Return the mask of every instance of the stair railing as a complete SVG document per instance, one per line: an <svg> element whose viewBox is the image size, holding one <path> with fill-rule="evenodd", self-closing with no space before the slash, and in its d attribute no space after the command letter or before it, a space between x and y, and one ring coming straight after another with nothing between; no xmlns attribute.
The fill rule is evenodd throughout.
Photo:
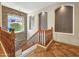
<svg viewBox="0 0 79 59"><path fill-rule="evenodd" d="M28 41L27 39L27 43L25 42L22 43L21 47L23 50L23 51L27 49L35 44L37 44L37 43L44 46L48 45L48 43L52 40L53 36L53 31L52 33L53 29L51 26L51 29L45 30L38 30Z"/></svg>
<svg viewBox="0 0 79 59"><path fill-rule="evenodd" d="M6 30L1 29L1 26L0 28L0 40L6 52L7 56L12 57L16 56L15 55L15 36L14 29L10 32L4 31Z"/></svg>

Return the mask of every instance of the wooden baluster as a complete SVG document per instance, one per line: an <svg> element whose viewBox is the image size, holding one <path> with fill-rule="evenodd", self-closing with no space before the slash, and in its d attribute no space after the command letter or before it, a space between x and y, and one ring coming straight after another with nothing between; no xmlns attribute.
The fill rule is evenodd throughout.
<svg viewBox="0 0 79 59"><path fill-rule="evenodd" d="M42 46L43 44L43 29L42 31Z"/></svg>
<svg viewBox="0 0 79 59"><path fill-rule="evenodd" d="M14 29L12 29L11 34L11 56L14 57L15 55L15 36Z"/></svg>
<svg viewBox="0 0 79 59"><path fill-rule="evenodd" d="M41 31L39 31L39 43L41 43Z"/></svg>
<svg viewBox="0 0 79 59"><path fill-rule="evenodd" d="M40 45L41 43L41 30L39 31L40 35Z"/></svg>
<svg viewBox="0 0 79 59"><path fill-rule="evenodd" d="M1 26L0 28L0 41L1 39Z"/></svg>
<svg viewBox="0 0 79 59"><path fill-rule="evenodd" d="M45 47L45 43L46 37L45 39L46 35L45 37L45 30L44 33L44 45Z"/></svg>
<svg viewBox="0 0 79 59"><path fill-rule="evenodd" d="M43 46L44 44L44 29L43 32L43 40L42 38L43 42Z"/></svg>
<svg viewBox="0 0 79 59"><path fill-rule="evenodd" d="M40 32L40 44L41 42L41 30Z"/></svg>
<svg viewBox="0 0 79 59"><path fill-rule="evenodd" d="M43 46L43 31L41 32L42 34L41 36L42 38L41 41L42 39L42 44Z"/></svg>
<svg viewBox="0 0 79 59"><path fill-rule="evenodd" d="M1 26L0 29L1 31Z"/></svg>
<svg viewBox="0 0 79 59"><path fill-rule="evenodd" d="M44 42L43 44L44 41L43 42L44 39L44 31L42 31L42 45L44 45Z"/></svg>
<svg viewBox="0 0 79 59"><path fill-rule="evenodd" d="M41 39L41 44L43 44L42 39L43 38L42 35L42 31L41 29L41 33L40 36L41 34L41 38L40 41Z"/></svg>
<svg viewBox="0 0 79 59"><path fill-rule="evenodd" d="M38 33L38 44L39 42L40 37L39 39L40 34L39 36L39 30Z"/></svg>
<svg viewBox="0 0 79 59"><path fill-rule="evenodd" d="M43 44L43 32L44 31L40 30L40 44L44 45Z"/></svg>
<svg viewBox="0 0 79 59"><path fill-rule="evenodd" d="M40 36L41 38L40 40L41 42L42 45L42 30Z"/></svg>
<svg viewBox="0 0 79 59"><path fill-rule="evenodd" d="M39 44L40 42L40 30L39 32Z"/></svg>

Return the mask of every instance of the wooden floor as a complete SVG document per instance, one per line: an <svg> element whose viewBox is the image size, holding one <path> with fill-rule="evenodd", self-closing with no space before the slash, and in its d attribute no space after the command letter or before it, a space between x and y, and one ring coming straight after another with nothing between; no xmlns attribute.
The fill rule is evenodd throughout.
<svg viewBox="0 0 79 59"><path fill-rule="evenodd" d="M0 46L0 57L5 57L4 51L3 50L1 46L1 43Z"/></svg>
<svg viewBox="0 0 79 59"><path fill-rule="evenodd" d="M33 52L28 55L28 57L79 57L79 47L71 46L73 45L67 45L62 43L54 42L56 43L52 43L48 49L47 51L40 47L39 47L33 51Z"/></svg>

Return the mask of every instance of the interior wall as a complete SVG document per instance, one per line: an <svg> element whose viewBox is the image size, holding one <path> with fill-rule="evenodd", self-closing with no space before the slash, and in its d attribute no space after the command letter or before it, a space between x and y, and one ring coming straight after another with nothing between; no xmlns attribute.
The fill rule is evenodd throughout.
<svg viewBox="0 0 79 59"><path fill-rule="evenodd" d="M14 9L8 7L2 6L2 27L6 29L4 30L8 30L8 14L16 15L21 16L25 17L24 18L24 31L23 32L15 33L16 37L15 42L15 50L18 50L20 48L21 42L26 40L27 42L27 14Z"/></svg>
<svg viewBox="0 0 79 59"><path fill-rule="evenodd" d="M38 14L43 11L44 13L44 11L47 12L48 12L48 21L47 19L48 23L48 28L49 28L53 27L54 35L54 40L65 43L79 46L79 26L78 28L79 22L78 24L79 20L79 15L78 17L79 13L79 8L78 3L58 3L47 7L31 13L29 15L34 15L35 17L36 22L35 20L35 22L36 26L35 24L35 29L33 30L31 30L31 33L28 28L28 38L32 36L36 31L39 27L38 28L39 21L38 23L39 18L38 20ZM55 29L54 31L55 27L55 9L63 5L74 5L74 34L62 33L55 32ZM28 17L28 22L29 20L29 16ZM26 26L29 27L29 26L30 25Z"/></svg>
<svg viewBox="0 0 79 59"><path fill-rule="evenodd" d="M79 29L78 25L79 25L78 21L79 22L78 18L79 20L78 14L79 16L79 10L78 12L79 8L78 4L74 3L68 3L69 5L74 5L74 18L73 16L74 20L73 23L74 21L73 28L74 26L73 30L75 30L73 32L75 33L71 34L67 34L63 33L54 32L54 39L57 41L70 44L79 46L79 30L77 29ZM61 3L61 5L62 5L62 4ZM67 4L67 3L66 3L66 4Z"/></svg>
<svg viewBox="0 0 79 59"><path fill-rule="evenodd" d="M28 23L27 28L27 41L36 31L37 33L38 27L38 18L37 14L28 14L27 17L27 25ZM35 24L34 22L35 25L33 29L29 29L29 16L35 16Z"/></svg>

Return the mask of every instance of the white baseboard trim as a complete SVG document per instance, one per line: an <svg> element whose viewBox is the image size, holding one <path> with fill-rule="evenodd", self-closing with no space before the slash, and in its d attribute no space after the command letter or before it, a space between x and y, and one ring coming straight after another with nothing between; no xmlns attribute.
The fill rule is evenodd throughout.
<svg viewBox="0 0 79 59"><path fill-rule="evenodd" d="M23 52L22 53L22 54L17 57L26 57L24 56L28 57L26 56L33 51L33 50L37 48L37 46L39 46L45 49L47 49L52 42L54 40L51 40L48 44L47 46L39 45L41 44L36 44L31 47L27 49Z"/></svg>
<svg viewBox="0 0 79 59"><path fill-rule="evenodd" d="M46 47L46 50L52 42L54 40L51 40Z"/></svg>
<svg viewBox="0 0 79 59"><path fill-rule="evenodd" d="M21 55L22 55L22 49L20 49L15 52L15 56L18 57Z"/></svg>
<svg viewBox="0 0 79 59"><path fill-rule="evenodd" d="M33 50L37 48L37 44L34 45L23 52L21 53L23 54L18 57L26 57L24 56L28 57L26 56L33 51Z"/></svg>
<svg viewBox="0 0 79 59"><path fill-rule="evenodd" d="M42 45L38 44L36 45L39 46L45 49L46 49L46 47Z"/></svg>
<svg viewBox="0 0 79 59"><path fill-rule="evenodd" d="M41 48L47 49L52 42L54 40L52 40L48 43L49 44L45 46L38 44L36 45L38 46L43 47Z"/></svg>

